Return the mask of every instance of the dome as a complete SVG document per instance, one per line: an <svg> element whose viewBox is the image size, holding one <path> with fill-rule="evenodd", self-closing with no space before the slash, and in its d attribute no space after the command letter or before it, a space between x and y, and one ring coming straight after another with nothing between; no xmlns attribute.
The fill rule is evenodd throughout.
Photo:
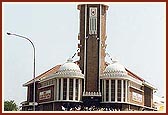
<svg viewBox="0 0 168 115"><path fill-rule="evenodd" d="M125 67L116 61L113 61L113 63L107 66L105 70L106 72L113 71L123 71L124 72L125 71L126 73Z"/></svg>
<svg viewBox="0 0 168 115"><path fill-rule="evenodd" d="M59 71L71 70L80 71L81 71L78 65L72 62L73 61L70 57L70 59L68 59L66 63L64 63L61 67L60 65Z"/></svg>
<svg viewBox="0 0 168 115"><path fill-rule="evenodd" d="M107 66L104 71L102 76L105 77L122 77L127 75L127 73L124 66L117 62L118 61L113 61L113 63Z"/></svg>
<svg viewBox="0 0 168 115"><path fill-rule="evenodd" d="M84 76L81 71L78 65L74 63L72 59L71 58L67 60L67 62L60 66L59 70L55 73L56 77L73 77L84 78Z"/></svg>

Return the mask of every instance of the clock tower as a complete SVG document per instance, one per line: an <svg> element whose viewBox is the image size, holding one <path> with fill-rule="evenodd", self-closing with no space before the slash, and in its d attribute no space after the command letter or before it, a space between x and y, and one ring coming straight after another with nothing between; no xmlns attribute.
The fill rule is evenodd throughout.
<svg viewBox="0 0 168 115"><path fill-rule="evenodd" d="M94 94L99 93L101 92L100 83L100 76L103 71L105 68L105 52L106 46L105 42L106 38L106 11L108 8L108 6L107 5L99 4L80 4L82 5L78 5L78 9L80 12L80 30L78 38L79 41L80 39L80 43L78 45L79 49L80 47L79 57L80 55L79 65L82 72L85 76L83 90L84 93L88 92Z"/></svg>

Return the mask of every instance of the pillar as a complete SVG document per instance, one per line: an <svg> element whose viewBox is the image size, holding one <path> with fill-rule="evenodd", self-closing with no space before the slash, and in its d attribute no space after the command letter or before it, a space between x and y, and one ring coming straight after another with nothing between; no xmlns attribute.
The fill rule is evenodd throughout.
<svg viewBox="0 0 168 115"><path fill-rule="evenodd" d="M61 87L60 96L60 100L63 100L63 78L61 78Z"/></svg>
<svg viewBox="0 0 168 115"><path fill-rule="evenodd" d="M123 87L124 89L123 80L121 80L121 102L123 102L123 99L124 95L123 97L124 91Z"/></svg>
<svg viewBox="0 0 168 115"><path fill-rule="evenodd" d="M109 79L109 96L108 99L109 97L108 101L111 102L111 79Z"/></svg>
<svg viewBox="0 0 168 115"><path fill-rule="evenodd" d="M67 91L66 100L69 100L69 78L67 78Z"/></svg>
<svg viewBox="0 0 168 115"><path fill-rule="evenodd" d="M117 102L117 91L118 85L117 87L118 83L118 80L115 80L115 102Z"/></svg>
<svg viewBox="0 0 168 115"><path fill-rule="evenodd" d="M127 92L128 92L127 89L127 79L125 82L125 102L127 102L127 95L128 97Z"/></svg>
<svg viewBox="0 0 168 115"><path fill-rule="evenodd" d="M76 95L75 91L76 93L76 78L74 78L73 81L73 100L75 100Z"/></svg>
<svg viewBox="0 0 168 115"><path fill-rule="evenodd" d="M59 98L59 79L56 79L56 86L57 84L56 89L57 89L56 92L57 90L56 96L56 100L60 99Z"/></svg>
<svg viewBox="0 0 168 115"><path fill-rule="evenodd" d="M80 101L81 91L80 92L81 86L81 79L78 79L78 101Z"/></svg>
<svg viewBox="0 0 168 115"><path fill-rule="evenodd" d="M106 100L106 80L104 78L103 82L104 80L104 103Z"/></svg>

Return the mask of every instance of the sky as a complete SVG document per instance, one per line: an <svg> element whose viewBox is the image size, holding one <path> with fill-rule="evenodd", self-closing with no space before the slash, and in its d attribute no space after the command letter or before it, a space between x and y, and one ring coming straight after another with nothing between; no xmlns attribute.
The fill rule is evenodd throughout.
<svg viewBox="0 0 168 115"><path fill-rule="evenodd" d="M27 88L22 86L25 83L33 78L33 50L31 44L24 39L14 36L9 36L5 33L9 32L21 35L27 37L33 41L36 51L36 76L37 76L57 65L65 63L68 58L72 56L76 52L79 41L77 38L79 31L79 10L77 10L77 5L81 3L68 3L3 3L3 15L2 19L3 23L2 34L3 48L2 52L3 64L3 77L2 82L3 100L14 100L19 106L22 101L26 101L27 92ZM156 95L163 96L167 93L165 92L166 76L166 13L166 3L139 3L106 3L109 7L107 14L106 33L107 37L106 44L107 44L106 53L109 53L112 58L115 58L128 69L153 85L158 89ZM110 62L109 58L107 56L105 61ZM76 56L73 60L77 60L80 58Z"/></svg>

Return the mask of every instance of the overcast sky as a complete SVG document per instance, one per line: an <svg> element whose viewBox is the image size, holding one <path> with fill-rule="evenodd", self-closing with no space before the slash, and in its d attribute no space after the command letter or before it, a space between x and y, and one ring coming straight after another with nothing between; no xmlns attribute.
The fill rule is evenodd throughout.
<svg viewBox="0 0 168 115"><path fill-rule="evenodd" d="M72 56L76 52L78 42L77 38L79 31L79 10L77 10L77 4L69 3L71 4L65 3L42 3L44 4L37 3L35 4L31 3L27 4L25 3L21 4L17 3L3 3L3 51L3 96L5 100L13 99L18 104L26 100L27 94L27 89L21 85L33 78L33 50L31 44L27 41L18 37L12 36L7 36L6 32L15 33L30 38L33 42L36 48L36 76L39 75L58 64L65 63L68 58ZM109 6L107 13L107 38L106 42L107 46L106 52L110 54L113 57L117 58L121 64L156 87L159 91L155 95L162 96L165 94L166 60L165 54L166 50L166 25L166 3L107 3ZM76 55L75 60L80 59ZM108 58L105 59L109 62Z"/></svg>

